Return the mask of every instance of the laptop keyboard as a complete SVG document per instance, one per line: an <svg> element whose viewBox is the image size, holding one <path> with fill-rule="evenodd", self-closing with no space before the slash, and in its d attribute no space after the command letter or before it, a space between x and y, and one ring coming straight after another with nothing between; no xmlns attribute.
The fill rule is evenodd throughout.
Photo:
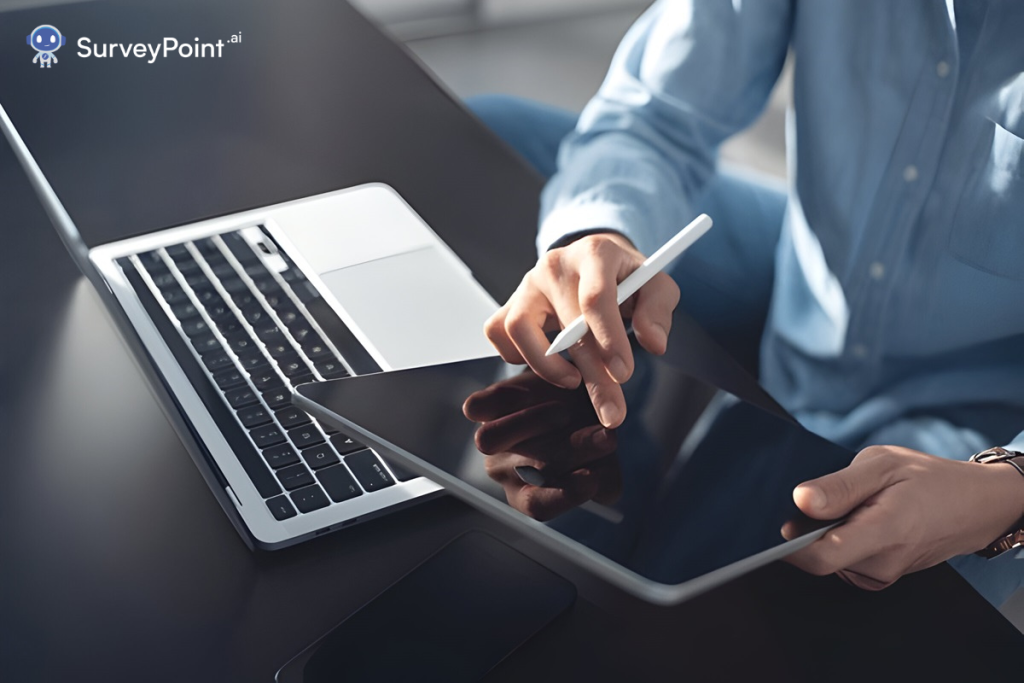
<svg viewBox="0 0 1024 683"><path fill-rule="evenodd" d="M302 383L347 377L352 371L306 310L306 305L320 296L291 260L280 250L285 268L279 272L269 270L240 232L232 232L138 254L132 264L142 271L151 293L163 302L161 308L179 332L258 453L263 464L273 472L273 479L258 471L253 479L275 519L283 520L382 490L415 475L387 465L364 445L318 421L291 404L292 389ZM243 462L251 474L254 462Z"/></svg>

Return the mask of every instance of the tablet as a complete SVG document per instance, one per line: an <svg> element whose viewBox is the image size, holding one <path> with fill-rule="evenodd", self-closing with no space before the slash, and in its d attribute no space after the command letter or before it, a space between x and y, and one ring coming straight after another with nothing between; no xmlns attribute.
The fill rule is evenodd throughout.
<svg viewBox="0 0 1024 683"><path fill-rule="evenodd" d="M804 518L793 503L792 490L799 483L847 466L854 454L803 429L756 386L733 368L713 368L722 358L686 343L686 336L674 334L667 354L657 358L634 345L636 372L624 386L628 415L619 429L607 430L600 426L585 389L570 391L549 385L526 367L510 365L495 357L303 385L297 389L297 405L375 448L391 466L428 477L464 501L501 520L633 594L657 604L678 603L811 543L833 524Z"/></svg>

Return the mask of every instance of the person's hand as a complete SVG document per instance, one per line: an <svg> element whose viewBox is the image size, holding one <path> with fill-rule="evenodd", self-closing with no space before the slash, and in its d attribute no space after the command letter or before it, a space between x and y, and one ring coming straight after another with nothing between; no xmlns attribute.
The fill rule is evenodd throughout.
<svg viewBox="0 0 1024 683"><path fill-rule="evenodd" d="M464 403L463 411L467 418L481 424L476 433L476 448L486 455L485 466L488 475L503 487L507 500L512 507L535 519L546 521L590 500L611 505L621 494L621 475L615 454L616 440L614 432L597 423L587 395L582 389L567 390L556 387L527 371L515 377L495 384L470 396ZM530 468L521 475L522 468Z"/></svg>
<svg viewBox="0 0 1024 683"><path fill-rule="evenodd" d="M548 251L524 278L516 292L485 324L485 333L507 363L526 363L541 377L557 386L572 389L584 381L602 425L611 428L621 425L626 413L625 399L619 384L628 380L635 368L623 318L631 318L637 339L643 348L659 356L665 352L674 309L679 302L679 289L670 276L660 272L620 307L617 303L617 285L644 261L644 257L622 234L601 233L582 237L569 245ZM575 366L559 355L544 356L549 344L545 332L563 328L582 313L586 318L591 332L569 350Z"/></svg>
<svg viewBox="0 0 1024 683"><path fill-rule="evenodd" d="M1009 464L981 464L948 460L909 449L891 446L873 446L860 452L850 466L838 472L799 485L794 492L794 501L805 514L816 519L836 519L849 515L847 520L807 547L790 556L787 561L813 574L824 575L836 573L848 583L870 590L881 590L906 574L936 565L954 556L976 552L1011 529L1024 515L1024 478ZM791 537L785 528L782 535Z"/></svg>

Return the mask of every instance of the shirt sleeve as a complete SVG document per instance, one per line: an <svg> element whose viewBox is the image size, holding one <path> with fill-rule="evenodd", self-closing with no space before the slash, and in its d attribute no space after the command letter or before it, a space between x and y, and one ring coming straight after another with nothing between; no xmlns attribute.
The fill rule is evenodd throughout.
<svg viewBox="0 0 1024 683"><path fill-rule="evenodd" d="M542 192L541 225L536 245L541 253L568 236L587 230L610 229L626 234L643 253L650 254L695 216L691 205L714 171L718 147L725 138L752 123L763 109L785 61L793 19L792 0L661 0L651 7L628 32L617 51L601 89L584 110L575 129L560 146L558 171Z"/></svg>

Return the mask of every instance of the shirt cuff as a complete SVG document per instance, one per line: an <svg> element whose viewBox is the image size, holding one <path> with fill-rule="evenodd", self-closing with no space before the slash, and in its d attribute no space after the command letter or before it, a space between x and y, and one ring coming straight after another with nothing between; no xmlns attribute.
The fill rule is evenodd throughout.
<svg viewBox="0 0 1024 683"><path fill-rule="evenodd" d="M639 219L635 212L627 207L615 204L598 202L579 205L567 205L554 210L542 221L536 243L539 254L543 254L556 244L576 234L598 230L608 230L617 232L627 237L639 251L646 255L653 253L654 246L647 244L649 238L636 228Z"/></svg>

